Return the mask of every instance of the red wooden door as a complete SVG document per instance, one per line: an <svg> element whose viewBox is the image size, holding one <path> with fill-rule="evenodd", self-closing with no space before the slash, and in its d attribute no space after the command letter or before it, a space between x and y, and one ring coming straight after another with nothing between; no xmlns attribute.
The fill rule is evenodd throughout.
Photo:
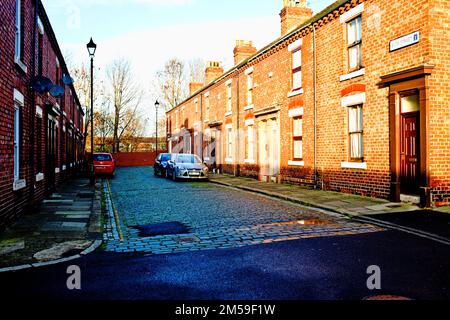
<svg viewBox="0 0 450 320"><path fill-rule="evenodd" d="M419 140L420 142L419 127L419 112L413 112L413 113L402 114L402 121L401 152L401 190L403 193L416 194L419 192L420 176L420 147Z"/></svg>

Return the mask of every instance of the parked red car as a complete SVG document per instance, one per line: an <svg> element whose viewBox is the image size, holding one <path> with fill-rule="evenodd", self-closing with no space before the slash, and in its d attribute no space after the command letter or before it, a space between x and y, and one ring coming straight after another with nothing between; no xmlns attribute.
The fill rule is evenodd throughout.
<svg viewBox="0 0 450 320"><path fill-rule="evenodd" d="M111 153L95 153L93 157L93 161L94 169L95 174L105 174L113 176L115 172L115 161Z"/></svg>

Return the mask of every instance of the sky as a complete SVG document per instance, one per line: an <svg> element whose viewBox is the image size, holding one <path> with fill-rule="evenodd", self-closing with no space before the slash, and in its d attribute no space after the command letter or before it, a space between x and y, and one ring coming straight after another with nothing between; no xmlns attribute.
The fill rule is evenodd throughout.
<svg viewBox="0 0 450 320"><path fill-rule="evenodd" d="M206 61L221 61L226 71L233 66L233 49L237 39L252 40L258 50L280 36L280 22L279 13L282 7L283 0L229 0L225 1L213 0L42 0L62 50L71 65L89 64L89 57L85 46L92 36L98 46L95 59L96 70L103 71L114 59L125 58L131 62L135 76L144 89L149 88L154 74L163 67L168 59L176 57L184 61L200 58ZM316 14L335 0L309 0L309 5ZM153 105L153 101L157 99L148 93L144 100L144 104Z"/></svg>

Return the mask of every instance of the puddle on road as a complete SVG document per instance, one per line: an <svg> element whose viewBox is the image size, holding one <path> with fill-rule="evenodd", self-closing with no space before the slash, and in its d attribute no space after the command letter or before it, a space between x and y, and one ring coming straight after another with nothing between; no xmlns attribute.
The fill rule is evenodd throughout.
<svg viewBox="0 0 450 320"><path fill-rule="evenodd" d="M131 228L139 230L139 237L150 237L162 235L167 235L186 234L191 232L188 226L182 223L178 222L168 222L166 223L152 224L133 226Z"/></svg>
<svg viewBox="0 0 450 320"><path fill-rule="evenodd" d="M331 222L326 220L316 219L308 219L306 220L300 220L284 222L273 223L271 224L267 224L267 226L274 226L293 225L307 226L324 225L331 224Z"/></svg>

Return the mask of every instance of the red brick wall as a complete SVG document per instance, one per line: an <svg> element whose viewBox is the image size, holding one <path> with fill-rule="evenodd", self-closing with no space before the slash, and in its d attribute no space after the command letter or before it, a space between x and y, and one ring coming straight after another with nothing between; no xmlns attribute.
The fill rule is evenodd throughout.
<svg viewBox="0 0 450 320"><path fill-rule="evenodd" d="M116 165L119 167L134 167L149 166L153 166L156 158L155 152L144 152L140 153L117 153L112 155L116 161ZM161 151L157 154L164 152Z"/></svg>
<svg viewBox="0 0 450 320"><path fill-rule="evenodd" d="M429 185L432 191L434 203L439 205L450 201L450 108L450 44L448 40L450 13L448 1L441 0L434 2L423 0L413 1L363 0L351 1L325 16L315 24L317 77L316 90L317 112L317 179L316 184L319 188L388 199L391 195L391 168L389 87L380 86L381 77L389 74L425 64L431 64L435 67L430 77L426 79L429 90L427 130ZM225 160L226 140L226 124L233 124L234 138L234 163L223 165L224 172L235 173L239 163L242 175L254 176L262 167L258 144L259 136L258 127L263 120L277 119L280 130L279 148L280 158L280 180L291 183L314 184L314 103L313 28L305 28L251 59L244 65L197 94L199 98L209 91L211 104L210 119L223 122L218 128L221 132L222 164ZM348 108L342 106L341 100L345 95L365 92L366 100L363 106L364 126L364 159L367 169L347 169L342 164L349 161ZM365 3L362 15L362 61L365 71L364 75L341 81L340 77L349 73L347 62L346 24L340 21L340 16L360 3ZM289 116L289 109L304 107L303 124L303 154L304 166L289 166L293 151L293 122ZM288 98L292 85L292 55L287 46L302 37L302 62L303 94ZM254 118L256 164L245 164L245 120ZM389 53L389 41L415 31L420 31L420 43ZM251 66L254 70L253 110L243 110L247 105L247 75L243 72ZM233 115L226 116L226 89L225 82L233 78ZM280 110L269 115L254 117L255 113L271 106L278 106ZM191 97L189 101L169 112L169 116L184 106L188 108L195 97ZM204 123L203 131L210 126Z"/></svg>
<svg viewBox="0 0 450 320"><path fill-rule="evenodd" d="M45 126L47 119L45 104L52 104L59 103L61 112L66 111L68 117L60 116L58 120L59 128L57 153L58 157L56 165L61 172L55 176L57 184L68 176L68 172L73 170L77 167L78 159L73 159L74 167L69 171L69 163L64 157L65 153L61 137L64 117L67 122L74 117L80 118L79 110L75 103L75 96L71 94L72 87L65 86L65 97L61 99L56 99L48 95L35 94L35 102L43 111L42 128L41 132L37 132L37 120L33 100L33 94L30 88L30 81L33 76L32 55L36 53L36 71L37 69L37 52L33 47L34 9L34 0L23 0L23 20L24 24L23 37L24 46L23 51L23 62L27 68L27 72L22 71L14 62L15 44L15 28L16 0L5 0L0 7L0 20L2 24L0 31L0 161L0 229L26 210L31 210L33 206L43 198L46 187L47 179L37 182L35 178L38 173L47 173L37 171L37 151L41 150L43 170L44 172L46 163L45 152ZM48 77L54 84L56 79L56 57L59 56L60 62L61 78L64 71L63 65L64 61L62 57L51 27L43 10L40 10L40 18L44 25L43 75ZM20 178L26 180L26 187L17 191L13 191L14 149L14 101L13 94L15 88L24 95L24 105L22 109L22 137L20 147ZM66 173L62 171L62 165L67 165ZM34 141L32 137L32 129L34 134Z"/></svg>
<svg viewBox="0 0 450 320"><path fill-rule="evenodd" d="M431 96L430 99L430 118L429 122L430 132L429 138L430 142L429 146L430 150L430 184L432 188L434 202L439 205L450 204L450 41L449 37L450 13L450 2L442 0L430 2L430 19L428 23L430 30L430 49L430 64L434 65L433 73L430 79L429 84Z"/></svg>

